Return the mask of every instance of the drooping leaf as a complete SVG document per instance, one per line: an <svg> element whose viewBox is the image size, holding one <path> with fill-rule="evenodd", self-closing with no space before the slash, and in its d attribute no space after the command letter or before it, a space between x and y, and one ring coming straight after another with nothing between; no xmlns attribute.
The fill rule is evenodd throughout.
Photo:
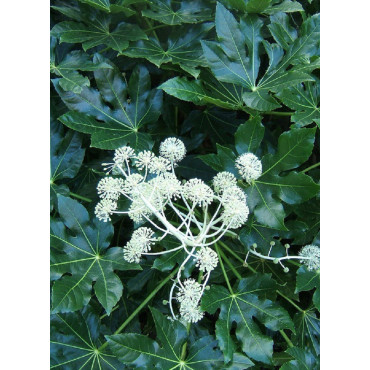
<svg viewBox="0 0 370 370"><path fill-rule="evenodd" d="M115 149L121 146L128 144L137 149L144 148L151 148L152 144L149 136L139 130L148 123L155 122L161 113L162 101L162 92L158 90L150 90L150 78L147 69L142 66L137 66L132 73L128 85L114 64L109 62L113 69L101 69L94 71L95 80L99 90L86 86L79 95L69 92L63 92L58 85L58 80L53 80L56 90L71 111L58 118L62 123L75 130L92 135L91 145L103 149ZM104 59L97 53L93 60L98 62ZM112 110L109 105L113 106Z"/></svg>
<svg viewBox="0 0 370 370"><path fill-rule="evenodd" d="M51 351L51 369L79 369L85 367L94 370L120 369L121 365L114 355L112 355L109 349L97 350L104 343L104 338L100 335L100 322L99 317L89 308L79 312L52 315L51 320Z"/></svg>
<svg viewBox="0 0 370 370"><path fill-rule="evenodd" d="M156 329L157 340L154 340L144 335L138 334L119 334L106 336L112 351L118 358L122 362L132 368L148 368L155 367L165 370L184 367L188 369L213 369L219 367L222 363L222 355L219 351L214 349L216 342L211 336L204 337L190 344L186 358L181 357L183 345L187 338L186 328L182 324L177 321L171 321L156 309L152 308L151 309Z"/></svg>
<svg viewBox="0 0 370 370"><path fill-rule="evenodd" d="M82 43L83 50L85 51L99 45L105 45L119 52L121 52L128 47L130 41L134 41L143 39L147 39L147 37L143 30L140 29L138 25L125 22L120 22L112 31L112 20L110 16L102 13L92 16L94 17L81 16L81 22L71 21L64 21L55 25L51 31L51 35L58 38L59 42L74 43Z"/></svg>
<svg viewBox="0 0 370 370"><path fill-rule="evenodd" d="M320 88L319 83L306 82L305 84L300 84L283 90L276 95L282 102L286 106L296 111L294 115L292 115L291 120L296 123L292 126L297 128L306 126L314 122L318 123L320 118L319 99L319 92Z"/></svg>
<svg viewBox="0 0 370 370"><path fill-rule="evenodd" d="M311 76L304 72L288 68L289 66L299 64L299 59L311 57L317 53L317 46L319 39L319 19L317 15L307 19L301 26L300 35L289 47L285 53L282 47L277 44L271 44L264 40L261 33L263 22L260 18L254 15L247 15L238 23L232 14L221 4L217 4L216 13L216 30L219 42L211 41L202 41L203 51L210 67L217 79L223 82L232 83L242 86L247 90L243 94L244 103L250 108L262 111L272 110L281 106L269 92L278 92L287 87L296 85L300 82L313 80ZM260 62L259 49L263 45L270 61L268 68L262 73L260 69ZM263 76L257 81L259 75Z"/></svg>
<svg viewBox="0 0 370 370"><path fill-rule="evenodd" d="M262 325L271 330L277 330L288 328L294 331L294 326L292 321L287 312L277 304L268 299L259 297L267 291L276 289L276 282L267 274L255 274L254 276L241 280L233 289L233 293L231 293L223 286L212 285L210 290L205 292L202 301L202 309L212 314L219 308L222 310L216 323L216 337L219 341L220 347L223 350L226 362L230 361L236 345L233 341L230 333L233 322L236 322L236 337L240 343L244 353L253 359L269 364L272 362L273 340L263 332L256 323L253 318L257 319Z"/></svg>
<svg viewBox="0 0 370 370"><path fill-rule="evenodd" d="M258 149L263 138L265 129L261 122L262 120L260 116L255 117L250 119L243 124L239 126L235 134L235 147L237 152L241 154L249 152L254 154Z"/></svg>
<svg viewBox="0 0 370 370"><path fill-rule="evenodd" d="M194 77L198 77L200 72L198 67L206 65L201 46L200 40L205 38L209 30L213 28L213 23L203 23L199 25L187 26L173 29L169 35L166 43L162 43L152 36L147 40L141 40L129 46L122 54L134 58L146 58L158 67L165 63L177 64L185 71L189 73Z"/></svg>
<svg viewBox="0 0 370 370"><path fill-rule="evenodd" d="M121 281L113 271L117 270L142 269L137 265L128 263L124 260L122 248L116 247L108 249L113 233L112 224L99 221L95 218L91 222L87 210L75 200L58 195L58 209L62 221L51 220L51 276L54 281L52 292L52 313L60 313L76 311L84 307L90 301L93 281L95 282L94 291L99 301L109 314L121 296L123 287Z"/></svg>
<svg viewBox="0 0 370 370"><path fill-rule="evenodd" d="M149 9L142 10L142 15L168 25L177 25L185 23L197 23L206 21L211 19L212 14L212 10L208 4L201 0L187 0L179 2L175 2L170 0L150 0L146 2L149 4Z"/></svg>

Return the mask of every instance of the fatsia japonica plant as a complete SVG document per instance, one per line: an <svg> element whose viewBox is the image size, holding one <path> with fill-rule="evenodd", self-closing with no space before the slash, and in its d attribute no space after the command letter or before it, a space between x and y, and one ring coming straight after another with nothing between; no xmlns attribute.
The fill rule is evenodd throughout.
<svg viewBox="0 0 370 370"><path fill-rule="evenodd" d="M267 0L214 1L130 0L51 0L51 165L50 186L51 204L51 369L151 369L320 369L320 333L319 140L320 136L319 79L319 1Z"/></svg>

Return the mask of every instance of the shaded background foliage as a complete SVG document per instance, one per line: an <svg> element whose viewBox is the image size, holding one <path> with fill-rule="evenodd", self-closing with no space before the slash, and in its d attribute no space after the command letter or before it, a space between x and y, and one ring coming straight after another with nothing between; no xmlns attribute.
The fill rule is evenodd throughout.
<svg viewBox="0 0 370 370"><path fill-rule="evenodd" d="M243 264L246 253L254 242L267 254L271 241L276 242L271 255L282 256L285 242L291 245L290 254L297 253L303 244L319 244L319 1L262 0L184 1L98 0L56 1L51 2L51 230L51 277L52 281L51 368L68 369L179 368L202 369L314 369L319 368L319 272L312 272L292 261L288 274L272 263L253 257L246 268ZM233 163L237 155L250 150L263 160L263 174L254 185L245 188L251 213L249 220L235 238L225 238L219 245L229 285L219 265L211 276L211 288L203 297L202 308L208 312L203 320L187 328L166 318L169 313L162 301L168 298L169 282L176 271L181 255L146 258L140 265L130 264L123 260L122 248L135 226L127 218L114 218L107 224L95 220L93 210L97 201L96 184L104 175L101 164L112 155L111 150L127 144L137 149L158 149L159 143L168 136L180 137L186 144L189 154L180 164L177 172L184 180L195 176L208 182L217 171L227 170L237 174ZM170 248L173 242L169 238L161 247ZM190 277L194 265L184 272Z"/></svg>

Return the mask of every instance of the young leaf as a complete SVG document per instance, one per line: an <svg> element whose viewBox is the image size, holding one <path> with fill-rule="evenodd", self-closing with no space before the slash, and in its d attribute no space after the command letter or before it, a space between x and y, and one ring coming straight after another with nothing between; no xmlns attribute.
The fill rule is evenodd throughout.
<svg viewBox="0 0 370 370"><path fill-rule="evenodd" d="M51 351L51 368L66 369L79 369L85 367L94 370L98 370L119 369L121 365L117 359L113 356L108 348L98 351L97 348L101 346L104 339L100 334L100 319L89 307L81 312L51 315Z"/></svg>
<svg viewBox="0 0 370 370"><path fill-rule="evenodd" d="M100 69L94 72L95 80L99 90L86 87L77 95L72 92L65 92L60 89L57 80L53 80L54 85L61 98L71 111L58 118L60 121L67 126L75 130L93 135L91 145L102 149L115 149L128 143L136 149L149 149L152 145L149 136L139 131L145 125L156 121L161 113L162 101L162 92L158 90L150 90L150 78L147 69L142 66L137 66L132 73L128 85L114 64L109 62L113 69ZM98 62L104 59L97 53L94 57L94 61ZM109 105L113 106L112 110Z"/></svg>
<svg viewBox="0 0 370 370"><path fill-rule="evenodd" d="M149 4L149 9L142 10L142 15L168 25L177 25L185 23L197 23L210 20L212 15L212 10L203 0L187 0L179 2L168 0L151 0L146 2Z"/></svg>
<svg viewBox="0 0 370 370"><path fill-rule="evenodd" d="M108 249L110 241L113 235L113 226L109 223L103 223L94 218L91 223L87 210L75 200L58 195L58 210L62 221L52 220L51 225L51 275L54 281L52 292L52 313L60 313L75 311L80 309L87 305L91 297L92 282L95 281L94 290L99 301L105 309L108 315L121 296L123 287L120 280L113 270L141 270L140 266L128 263L124 260L122 248L116 247Z"/></svg>
<svg viewBox="0 0 370 370"><path fill-rule="evenodd" d="M223 350L226 362L230 361L235 347L235 344L230 336L233 322L236 322L236 336L242 347L244 353L256 360L268 364L272 362L273 345L273 341L270 337L263 334L253 318L257 319L259 322L269 329L274 331L286 328L294 330L293 322L286 311L276 303L261 297L267 291L276 290L276 283L269 274L255 274L254 276L241 280L233 289L234 293L230 293L226 288L222 286L212 285L210 290L205 292L202 301L202 309L212 314L219 308L221 309L220 315L216 324L216 337L219 341L221 350Z"/></svg>

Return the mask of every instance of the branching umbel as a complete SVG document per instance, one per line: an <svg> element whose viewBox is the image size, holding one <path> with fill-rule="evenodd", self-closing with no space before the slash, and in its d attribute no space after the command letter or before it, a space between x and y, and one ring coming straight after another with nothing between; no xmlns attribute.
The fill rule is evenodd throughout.
<svg viewBox="0 0 370 370"><path fill-rule="evenodd" d="M97 217L104 222L109 221L112 214L126 214L136 223L148 222L152 228L139 226L133 233L131 239L124 248L124 258L129 262L140 262L141 256L146 255L158 256L183 249L187 255L182 263L170 291L169 305L173 318L177 318L173 309L173 300L177 300L180 306L179 310L182 319L188 322L197 322L205 314L199 310L199 303L212 271L218 264L217 254L211 247L231 229L237 229L247 222L249 211L245 194L241 188L237 186L237 178L230 172L221 172L215 176L212 183L213 189L201 180L194 178L182 183L178 179L175 173L176 164L185 157L186 149L182 141L175 138L168 138L160 144L160 156L156 156L150 151L142 151L138 153L128 146L117 149L112 162L103 164L107 172L113 175L102 179L97 186L98 193L102 199L97 205L95 211ZM262 172L261 161L251 153L245 153L236 159L236 167L243 178L249 183L259 177ZM196 265L203 274L201 284L191 278L182 281L181 276L185 266L191 259L195 260ZM168 235L175 237L179 243L178 247L160 252L151 252L152 245L164 239ZM131 201L128 210L118 210L118 200L122 196ZM311 258L303 255L300 259ZM172 221L175 214L177 222ZM254 249L251 253L257 253Z"/></svg>

